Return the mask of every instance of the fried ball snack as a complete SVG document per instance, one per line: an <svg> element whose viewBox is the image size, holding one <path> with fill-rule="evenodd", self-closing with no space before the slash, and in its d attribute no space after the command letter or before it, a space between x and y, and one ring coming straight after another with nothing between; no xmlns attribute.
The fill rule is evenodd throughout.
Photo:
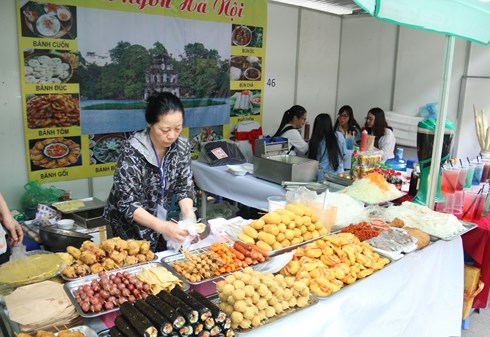
<svg viewBox="0 0 490 337"><path fill-rule="evenodd" d="M88 240L83 242L81 247L80 250L82 251L87 250L91 250L95 248L96 248L95 242L94 244L93 242Z"/></svg>
<svg viewBox="0 0 490 337"><path fill-rule="evenodd" d="M138 258L135 256L128 255L125 259L125 261L124 259L125 265L132 265L138 263Z"/></svg>
<svg viewBox="0 0 490 337"><path fill-rule="evenodd" d="M405 225L404 221L396 217L396 218L393 219L393 221L391 221L390 226L400 228L404 227Z"/></svg>
<svg viewBox="0 0 490 337"><path fill-rule="evenodd" d="M36 334L36 337L55 337L54 333L49 331L39 330L38 330Z"/></svg>
<svg viewBox="0 0 490 337"><path fill-rule="evenodd" d="M17 334L17 337L32 337L30 334L21 332L22 333Z"/></svg>
<svg viewBox="0 0 490 337"><path fill-rule="evenodd" d="M74 267L72 266L67 266L62 272L63 275L68 278L76 278L77 276L77 274Z"/></svg>
<svg viewBox="0 0 490 337"><path fill-rule="evenodd" d="M91 273L90 268L88 265L84 264L77 264L73 266L77 275L79 276L83 276L87 275Z"/></svg>
<svg viewBox="0 0 490 337"><path fill-rule="evenodd" d="M100 245L103 250L110 254L113 252L116 246L115 242L113 239L109 239L107 240L103 240Z"/></svg>
<svg viewBox="0 0 490 337"><path fill-rule="evenodd" d="M104 268L100 263L96 263L92 265L91 264L90 269L92 274L96 274L104 270Z"/></svg>
<svg viewBox="0 0 490 337"><path fill-rule="evenodd" d="M150 261L154 259L155 257L155 253L150 250L146 253L146 257L147 261Z"/></svg>
<svg viewBox="0 0 490 337"><path fill-rule="evenodd" d="M120 251L127 250L128 246L128 243L124 240L123 240L119 237L118 237L113 238L113 239L115 243L115 250Z"/></svg>
<svg viewBox="0 0 490 337"><path fill-rule="evenodd" d="M116 265L114 261L110 258L105 258L103 262L102 263L102 267L107 270L111 270L116 268Z"/></svg>
<svg viewBox="0 0 490 337"><path fill-rule="evenodd" d="M91 250L96 257L97 261L101 262L106 256L106 252L102 249L98 247L96 247Z"/></svg>
<svg viewBox="0 0 490 337"><path fill-rule="evenodd" d="M71 266L75 261L75 259L71 254L62 252L57 252L59 253L55 253L62 259L64 266Z"/></svg>
<svg viewBox="0 0 490 337"><path fill-rule="evenodd" d="M150 249L150 245L148 241L144 240L139 240L138 242L140 246L139 251L140 254L147 254Z"/></svg>
<svg viewBox="0 0 490 337"><path fill-rule="evenodd" d="M134 256L138 254L140 249L140 244L135 240L127 240L127 246L128 254L132 256Z"/></svg>
<svg viewBox="0 0 490 337"><path fill-rule="evenodd" d="M90 265L96 263L98 259L97 258L95 254L93 252L85 250L86 251L82 251L80 258L81 261L85 264Z"/></svg>
<svg viewBox="0 0 490 337"><path fill-rule="evenodd" d="M138 263L146 262L146 255L142 254L137 254L136 257L138 259Z"/></svg>
<svg viewBox="0 0 490 337"><path fill-rule="evenodd" d="M68 253L74 257L76 259L80 259L81 253L80 249L77 248L72 246L68 246L66 249Z"/></svg>
<svg viewBox="0 0 490 337"><path fill-rule="evenodd" d="M114 261L117 266L122 266L127 255L128 254L124 251L119 252L119 251L116 250L111 253L109 257Z"/></svg>

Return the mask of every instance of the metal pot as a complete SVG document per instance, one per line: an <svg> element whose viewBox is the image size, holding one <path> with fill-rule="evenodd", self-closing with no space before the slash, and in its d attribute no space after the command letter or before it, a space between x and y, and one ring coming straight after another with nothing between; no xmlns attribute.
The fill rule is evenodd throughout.
<svg viewBox="0 0 490 337"><path fill-rule="evenodd" d="M40 235L41 243L45 246L47 250L58 251L66 251L66 247L73 246L77 248L81 247L82 243L85 241L91 241L93 237L88 234L81 233L71 230L60 229L52 226L47 226L45 225L40 227Z"/></svg>

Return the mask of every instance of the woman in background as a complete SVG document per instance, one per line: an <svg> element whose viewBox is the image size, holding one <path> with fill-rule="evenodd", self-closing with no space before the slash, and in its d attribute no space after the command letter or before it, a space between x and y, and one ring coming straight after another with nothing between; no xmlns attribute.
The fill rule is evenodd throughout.
<svg viewBox="0 0 490 337"><path fill-rule="evenodd" d="M396 139L392 128L388 126L385 116L384 111L380 108L376 107L369 110L366 119L365 128L368 132L369 135L375 136L374 146L382 151L382 162L394 157L394 151L396 143Z"/></svg>
<svg viewBox="0 0 490 337"><path fill-rule="evenodd" d="M280 125L273 137L283 137L289 140L290 147L289 151L299 156L306 156L308 149L308 143L304 139L301 134L299 130L304 127L306 121L306 117L307 113L305 108L299 105L295 105L291 107L291 108L284 112Z"/></svg>
<svg viewBox="0 0 490 337"><path fill-rule="evenodd" d="M318 181L323 181L325 172L335 174L344 172L343 159L347 151L345 140L341 133L337 131L334 131L331 117L327 114L323 113L318 115L315 119L312 134L309 143L308 158L319 161Z"/></svg>
<svg viewBox="0 0 490 337"><path fill-rule="evenodd" d="M334 127L334 130L339 131L346 138L347 144L348 149L353 149L353 144L359 142L361 137L361 127L355 119L354 116L352 107L348 105L344 105L339 109Z"/></svg>

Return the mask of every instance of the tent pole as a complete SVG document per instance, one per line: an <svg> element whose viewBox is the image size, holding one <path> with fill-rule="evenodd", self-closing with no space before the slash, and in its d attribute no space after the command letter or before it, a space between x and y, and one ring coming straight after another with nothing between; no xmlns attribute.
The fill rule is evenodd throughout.
<svg viewBox="0 0 490 337"><path fill-rule="evenodd" d="M442 148L445 129L445 124L447 113L447 109L453 60L455 40L454 36L446 35L445 53L442 74L442 83L439 104L439 112L437 118L433 150L432 155L427 194L427 208L434 209L437 185L440 172Z"/></svg>

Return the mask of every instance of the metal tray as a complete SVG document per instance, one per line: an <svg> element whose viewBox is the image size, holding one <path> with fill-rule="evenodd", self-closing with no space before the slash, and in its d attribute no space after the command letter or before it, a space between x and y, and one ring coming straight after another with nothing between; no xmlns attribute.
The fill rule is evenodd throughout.
<svg viewBox="0 0 490 337"><path fill-rule="evenodd" d="M77 301L75 300L74 295L75 291L80 287L84 285L89 284L94 280L99 280L98 275L91 275L75 281L65 283L63 287L69 298L72 303L81 317L88 318L97 317L111 312L118 311L120 307L115 307L109 310L103 310L99 312L93 313L87 313L83 311ZM147 262L149 263L142 264L135 266L134 265L129 268L123 269L131 274L137 274L142 271L142 267L155 267L162 266L162 264L157 262ZM186 291L189 289L189 283L182 277L178 274L172 273L183 282L183 290ZM121 271L122 269L107 271L108 275L114 274Z"/></svg>
<svg viewBox="0 0 490 337"><path fill-rule="evenodd" d="M86 325L82 325L78 326L75 326L68 329L69 331L74 332L78 332L82 333L85 337L97 337L98 335L93 329ZM58 332L57 332L53 334L56 336L58 336Z"/></svg>
<svg viewBox="0 0 490 337"><path fill-rule="evenodd" d="M279 255L293 250L298 247L302 246L306 244L317 240L322 238L327 235L332 234L332 232L319 236L296 244L294 244L289 246L274 250L272 250L268 252L268 256L271 257ZM242 241L238 238L238 234L241 232L242 228L239 226L233 226L228 228L223 232L230 237L232 240L237 241Z"/></svg>
<svg viewBox="0 0 490 337"><path fill-rule="evenodd" d="M240 334L244 334L252 332L265 326L271 323L282 320L292 314L312 306L318 303L319 299L313 295L311 293L308 302L306 306L302 308L296 307L287 309L273 317L263 320L259 326L245 329L239 328L234 329L234 331ZM208 298L218 306L220 302L219 297L217 295L209 297Z"/></svg>
<svg viewBox="0 0 490 337"><path fill-rule="evenodd" d="M151 263L155 262L159 263L157 261L158 258L156 254L155 255L154 260L137 263L132 265L124 266L120 268L108 270L104 270L110 274L118 272L127 271L127 269L132 269L132 268ZM61 271L61 276L64 280L69 282L74 281L76 281L87 278L93 278L93 276L98 276L95 274L91 274L79 277L74 278L70 278L66 277Z"/></svg>
<svg viewBox="0 0 490 337"><path fill-rule="evenodd" d="M90 198L86 198L71 200L60 202L53 203L52 206L59 210L60 211L65 214L69 214L82 211L86 211L95 209L103 207L105 207L106 203L106 202L94 197L88 197ZM63 205L69 205L69 203L74 202L78 202L76 201L80 201L84 204L83 205L76 209L68 210L63 211Z"/></svg>
<svg viewBox="0 0 490 337"><path fill-rule="evenodd" d="M327 181L335 183L341 185L345 186L349 186L355 181L352 179L348 179L343 177L339 177L338 175L327 173L325 173L324 176Z"/></svg>
<svg viewBox="0 0 490 337"><path fill-rule="evenodd" d="M460 220L460 221L464 228L461 232L457 233L452 236L448 238L440 238L436 236L431 235L431 241L433 237L434 239L434 241L440 240L449 241L453 240L455 237L460 236L478 227L476 224Z"/></svg>

